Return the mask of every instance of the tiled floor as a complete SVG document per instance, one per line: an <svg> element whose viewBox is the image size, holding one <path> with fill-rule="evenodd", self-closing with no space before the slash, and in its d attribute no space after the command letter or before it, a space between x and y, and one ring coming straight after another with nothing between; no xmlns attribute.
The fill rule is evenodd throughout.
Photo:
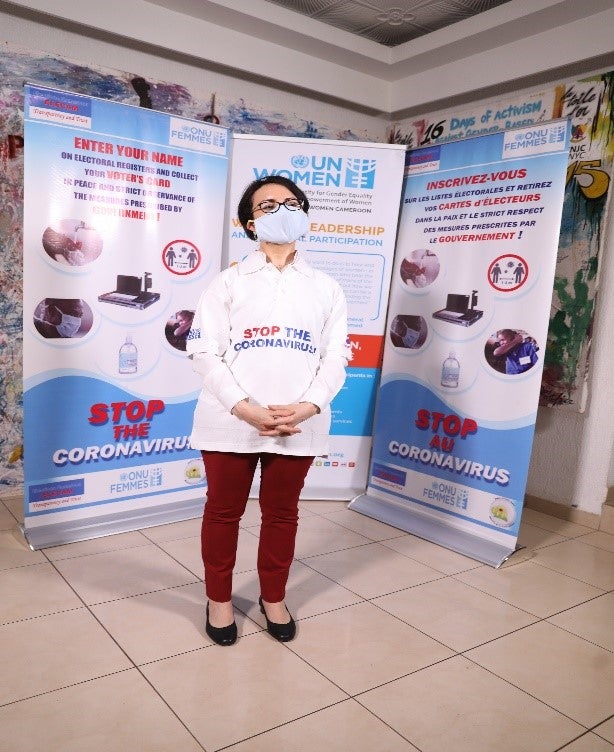
<svg viewBox="0 0 614 752"><path fill-rule="evenodd" d="M298 623L298 636L292 643L278 644L266 632L256 604L259 591L254 569L259 521L257 504L251 501L242 525L235 579L235 603L240 639L232 648L217 647L204 635L204 599L199 548L198 519L34 552L29 550L16 526L19 504L0 501L0 752L191 752L227 749L237 752L397 752L415 750L426 752L614 752L614 536L526 509L519 542L526 546L498 571L351 511L341 502L304 502L287 602Z"/></svg>

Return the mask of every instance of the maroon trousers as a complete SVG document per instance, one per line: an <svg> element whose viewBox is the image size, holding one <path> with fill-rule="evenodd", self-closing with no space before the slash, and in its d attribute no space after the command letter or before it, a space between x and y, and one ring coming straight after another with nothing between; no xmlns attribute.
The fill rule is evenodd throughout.
<svg viewBox="0 0 614 752"><path fill-rule="evenodd" d="M292 456L267 453L238 453L202 451L208 486L203 518L201 539L207 597L213 601L224 602L231 600L232 588L232 574L235 563L240 521L245 509L256 468L260 459L261 477L259 498L262 517L257 562L262 599L272 603L283 601L290 567L293 559L298 519L298 499L313 457Z"/></svg>

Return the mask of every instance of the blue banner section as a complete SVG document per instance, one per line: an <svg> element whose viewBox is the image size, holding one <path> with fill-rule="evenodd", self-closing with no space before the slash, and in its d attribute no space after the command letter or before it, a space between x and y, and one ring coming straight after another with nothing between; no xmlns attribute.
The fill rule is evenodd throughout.
<svg viewBox="0 0 614 752"><path fill-rule="evenodd" d="M190 449L188 441L195 401L168 403L161 399L144 399L111 384L94 378L79 376L67 376L46 381L27 391L24 396L24 413L27 431L37 432L39 440L31 445L24 458L26 478L49 479L66 475L95 473L103 469L122 469L155 463L160 463L199 456L196 451ZM46 430L39 430L42 422Z"/></svg>
<svg viewBox="0 0 614 752"><path fill-rule="evenodd" d="M373 420L377 383L381 369L369 368L357 368L349 367L347 371L346 381L342 389L331 404L332 418L330 435L363 436L370 436L372 432Z"/></svg>
<svg viewBox="0 0 614 752"><path fill-rule="evenodd" d="M105 527L105 534L158 520L152 507L165 507L164 520L180 519L200 496L205 482L203 458L188 446L195 401L201 382L186 355L186 343L199 295L220 267L230 133L226 128L161 112L37 86L25 86L24 217L24 464L26 533L32 543L58 542L96 534L97 520L112 514L114 522Z"/></svg>
<svg viewBox="0 0 614 752"><path fill-rule="evenodd" d="M529 463L544 354L569 147L569 123L561 120L410 151L406 159L404 192L387 325L387 335L375 427L370 484L379 511L383 501L393 501L397 517L402 503L408 517L427 516L433 541L452 541L448 526L464 540L459 549L472 551L479 560L490 561L485 551L494 543L499 561L511 552L519 527ZM372 504L367 497L359 511Z"/></svg>
<svg viewBox="0 0 614 752"><path fill-rule="evenodd" d="M470 415L458 413L426 387L408 378L387 383L381 387L378 406L378 419L385 428L375 433L372 462L382 465L388 463L429 474L444 481L461 483L466 486L492 493L498 493L522 503L534 430L533 422L523 427L510 428L504 424L496 429L479 426Z"/></svg>

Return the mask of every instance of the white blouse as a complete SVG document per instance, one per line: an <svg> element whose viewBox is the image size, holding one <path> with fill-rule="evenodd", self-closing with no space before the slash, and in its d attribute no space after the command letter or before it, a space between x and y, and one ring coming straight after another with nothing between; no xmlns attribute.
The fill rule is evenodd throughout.
<svg viewBox="0 0 614 752"><path fill-rule="evenodd" d="M194 369L203 376L203 386L195 411L191 442L193 448L216 451L261 452L306 456L327 454L331 419L330 402L343 386L347 361L352 357L347 338L347 307L343 290L334 279L309 265L297 251L293 263L280 271L258 250L243 260L220 273L201 296L187 341L187 353L192 358ZM320 413L300 423L301 433L282 437L260 436L255 428L231 414L232 407L245 398L260 405L312 402L320 408Z"/></svg>

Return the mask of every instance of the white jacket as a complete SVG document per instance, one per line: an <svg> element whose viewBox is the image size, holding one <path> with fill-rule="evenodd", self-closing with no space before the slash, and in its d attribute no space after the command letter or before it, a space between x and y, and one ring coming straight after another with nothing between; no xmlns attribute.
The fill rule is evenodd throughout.
<svg viewBox="0 0 614 752"><path fill-rule="evenodd" d="M280 271L258 250L239 263L221 272L201 296L187 341L187 353L192 358L194 369L203 376L203 386L195 412L191 443L193 448L216 451L261 452L307 456L327 454L331 419L330 402L344 384L346 364L352 355L347 340L347 308L344 294L339 284L329 276L311 267L297 251L294 262ZM236 403L246 398L260 405L312 402L320 408L320 413L299 424L301 433L286 437L259 437L258 430L230 413Z"/></svg>

